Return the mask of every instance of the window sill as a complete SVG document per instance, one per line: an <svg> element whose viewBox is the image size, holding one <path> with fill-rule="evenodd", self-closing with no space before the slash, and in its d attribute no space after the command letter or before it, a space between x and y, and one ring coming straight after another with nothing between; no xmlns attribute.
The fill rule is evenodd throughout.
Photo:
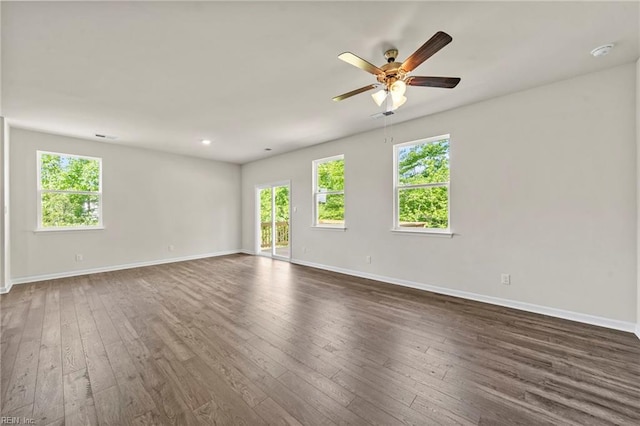
<svg viewBox="0 0 640 426"><path fill-rule="evenodd" d="M322 225L312 225L311 227L312 229L323 230L336 231L340 231L344 232L348 229L344 226L340 226Z"/></svg>
<svg viewBox="0 0 640 426"><path fill-rule="evenodd" d="M38 228L33 231L35 233L48 233L65 232L86 231L103 230L106 228L103 226L98 226L94 227L80 227L58 228Z"/></svg>
<svg viewBox="0 0 640 426"><path fill-rule="evenodd" d="M437 237L446 238L453 238L454 233L449 230L444 230L440 231L436 230L414 230L398 228L392 228L391 232L400 234L411 235L420 235Z"/></svg>

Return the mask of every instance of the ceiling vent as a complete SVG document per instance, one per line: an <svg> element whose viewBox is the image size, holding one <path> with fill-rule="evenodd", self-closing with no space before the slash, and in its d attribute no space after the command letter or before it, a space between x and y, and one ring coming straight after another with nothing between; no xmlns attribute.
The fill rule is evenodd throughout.
<svg viewBox="0 0 640 426"><path fill-rule="evenodd" d="M95 137L105 139L112 140L116 140L117 138L116 136L100 134L95 134Z"/></svg>
<svg viewBox="0 0 640 426"><path fill-rule="evenodd" d="M373 119L378 119L383 117L388 116L395 114L394 111L385 111L383 112L377 113L370 116Z"/></svg>

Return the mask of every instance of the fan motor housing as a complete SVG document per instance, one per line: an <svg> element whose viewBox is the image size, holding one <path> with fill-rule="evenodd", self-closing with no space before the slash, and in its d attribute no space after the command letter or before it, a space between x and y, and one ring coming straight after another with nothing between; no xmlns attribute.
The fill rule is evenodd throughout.
<svg viewBox="0 0 640 426"><path fill-rule="evenodd" d="M377 76L378 81L381 83L388 83L390 79L397 80L403 80L406 74L401 68L402 63L396 62L390 62L380 67L380 69L384 71L384 73ZM390 83L394 83L392 81Z"/></svg>
<svg viewBox="0 0 640 426"><path fill-rule="evenodd" d="M397 57L398 53L398 50L396 49L388 49L384 54L384 56L388 63L390 63L394 62Z"/></svg>

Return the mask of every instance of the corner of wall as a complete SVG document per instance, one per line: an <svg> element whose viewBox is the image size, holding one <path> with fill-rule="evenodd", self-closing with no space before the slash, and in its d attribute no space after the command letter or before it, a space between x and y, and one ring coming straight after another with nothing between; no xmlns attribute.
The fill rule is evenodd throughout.
<svg viewBox="0 0 640 426"><path fill-rule="evenodd" d="M0 201L0 208L3 218L2 222L3 230L2 232L3 238L0 243L4 246L1 251L3 256L1 261L3 265L2 272L4 285L8 292L11 287L11 275L10 228L10 126L6 119L3 119L3 138L2 173L3 173L2 182L3 186L2 191L2 198Z"/></svg>
<svg viewBox="0 0 640 426"><path fill-rule="evenodd" d="M3 294L8 294L12 287L12 285L13 284L9 283L3 287L0 287L0 295Z"/></svg>
<svg viewBox="0 0 640 426"><path fill-rule="evenodd" d="M640 339L640 117L639 119L640 111L640 58L636 63L636 137L636 171L637 175L636 179L637 197L636 206L637 232L636 253L637 259L636 278L637 286L636 329L635 333Z"/></svg>
<svg viewBox="0 0 640 426"><path fill-rule="evenodd" d="M0 293L8 293L11 287L10 280L10 259L8 246L9 238L9 211L8 209L9 191L8 187L9 183L8 171L9 173L9 126L6 119L0 116Z"/></svg>
<svg viewBox="0 0 640 426"><path fill-rule="evenodd" d="M239 246L242 253L246 253L246 249L244 246L244 240L245 230L243 224L246 205L243 194L244 194L244 172L245 164L240 164L239 171L239 177L240 175L239 184L239 214L240 218L239 227Z"/></svg>

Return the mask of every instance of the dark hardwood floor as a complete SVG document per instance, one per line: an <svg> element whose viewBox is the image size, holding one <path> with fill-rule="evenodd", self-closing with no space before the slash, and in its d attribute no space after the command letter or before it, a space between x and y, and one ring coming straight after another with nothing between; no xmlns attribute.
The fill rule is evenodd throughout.
<svg viewBox="0 0 640 426"><path fill-rule="evenodd" d="M312 425L353 424L397 425L473 424L506 425L574 424L579 425L640 424L640 342L634 335L513 310L370 281L258 257L237 255L16 286L1 298L1 369L2 415L34 418L37 425L88 424L113 425L190 424L251 425L269 424Z"/></svg>

